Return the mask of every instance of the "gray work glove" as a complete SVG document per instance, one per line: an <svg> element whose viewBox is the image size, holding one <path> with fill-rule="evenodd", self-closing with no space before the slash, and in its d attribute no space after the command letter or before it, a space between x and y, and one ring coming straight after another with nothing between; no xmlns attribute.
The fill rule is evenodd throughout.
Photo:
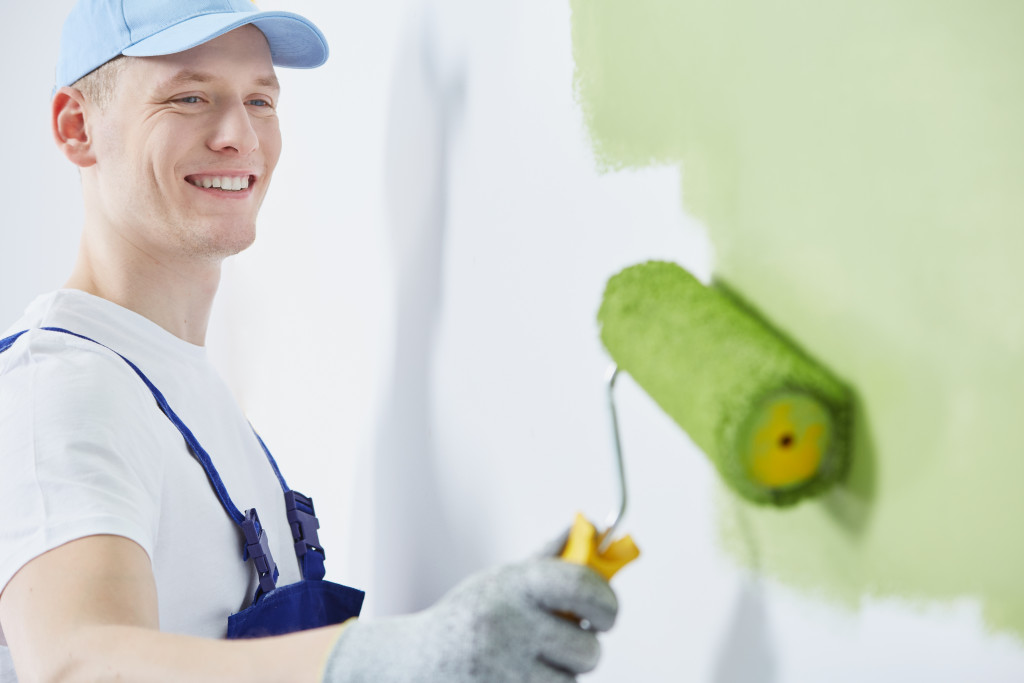
<svg viewBox="0 0 1024 683"><path fill-rule="evenodd" d="M608 583L591 569L551 558L541 558L484 572L467 578L431 608L413 615L354 622L342 632L327 662L323 683L566 683L595 668L601 652L595 631L606 631L614 624L618 602ZM586 630L578 621L561 615L571 614L590 624Z"/></svg>

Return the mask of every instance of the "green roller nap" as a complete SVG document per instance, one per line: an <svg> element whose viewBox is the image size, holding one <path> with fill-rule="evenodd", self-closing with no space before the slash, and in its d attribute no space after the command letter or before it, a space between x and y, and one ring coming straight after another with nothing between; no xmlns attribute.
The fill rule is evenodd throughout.
<svg viewBox="0 0 1024 683"><path fill-rule="evenodd" d="M599 315L602 341L619 367L628 373L672 417L709 456L728 485L751 501L782 506L824 491L844 474L849 456L850 393L840 381L723 292L703 285L680 266L665 262L650 262L628 268L608 281Z"/></svg>

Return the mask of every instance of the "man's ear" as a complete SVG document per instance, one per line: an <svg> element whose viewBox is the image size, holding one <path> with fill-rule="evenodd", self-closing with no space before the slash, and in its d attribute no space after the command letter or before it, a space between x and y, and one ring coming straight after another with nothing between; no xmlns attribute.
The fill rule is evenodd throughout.
<svg viewBox="0 0 1024 683"><path fill-rule="evenodd" d="M53 97L51 117L52 131L58 147L71 162L82 168L94 165L96 161L88 126L86 124L86 104L84 95L77 89L65 86L60 88Z"/></svg>

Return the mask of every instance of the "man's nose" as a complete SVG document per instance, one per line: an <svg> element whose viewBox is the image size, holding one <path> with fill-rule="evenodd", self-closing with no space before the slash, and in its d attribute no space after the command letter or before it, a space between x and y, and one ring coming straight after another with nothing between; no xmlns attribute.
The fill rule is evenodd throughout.
<svg viewBox="0 0 1024 683"><path fill-rule="evenodd" d="M224 107L218 112L216 121L207 144L214 151L233 150L244 156L259 148L259 138L254 127L251 117L244 103L239 102Z"/></svg>

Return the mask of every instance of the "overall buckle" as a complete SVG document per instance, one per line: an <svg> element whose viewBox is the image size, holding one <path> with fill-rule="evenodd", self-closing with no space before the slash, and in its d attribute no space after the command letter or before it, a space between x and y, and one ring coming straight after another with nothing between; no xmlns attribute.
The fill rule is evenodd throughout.
<svg viewBox="0 0 1024 683"><path fill-rule="evenodd" d="M276 583L279 573L269 546L269 539L260 523L256 509L246 510L241 527L245 538L245 544L243 554L243 560L252 559L259 578L259 586L255 595L254 602L264 594L268 593L276 587Z"/></svg>
<svg viewBox="0 0 1024 683"><path fill-rule="evenodd" d="M324 566L325 552L319 541L317 529L320 525L315 513L312 499L296 491L286 491L285 497L287 516L292 532L296 556L302 569L303 577L307 579L322 579L325 573Z"/></svg>

